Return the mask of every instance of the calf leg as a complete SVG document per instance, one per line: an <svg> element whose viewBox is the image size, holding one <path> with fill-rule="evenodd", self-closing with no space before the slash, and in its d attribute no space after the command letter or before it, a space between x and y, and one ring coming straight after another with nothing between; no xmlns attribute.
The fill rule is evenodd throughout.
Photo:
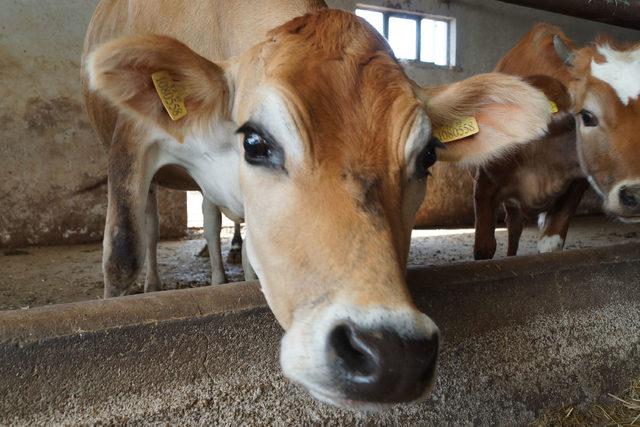
<svg viewBox="0 0 640 427"><path fill-rule="evenodd" d="M241 233L241 224L235 221L234 226L234 233L229 252L227 258L227 262L235 264L241 263L242 259L242 245L243 245Z"/></svg>
<svg viewBox="0 0 640 427"><path fill-rule="evenodd" d="M588 186L587 180L583 179L577 179L572 182L568 188L555 202L551 209L544 214L541 215L539 223L541 234L540 240L538 242L538 253L544 253L562 250L564 246L569 226L570 220L574 214Z"/></svg>
<svg viewBox="0 0 640 427"><path fill-rule="evenodd" d="M507 256L514 256L517 254L519 243L522 233L524 224L522 212L519 206L513 205L505 204L506 217L506 221L508 232L508 245Z"/></svg>
<svg viewBox="0 0 640 427"><path fill-rule="evenodd" d="M495 255L496 247L495 231L496 221L496 210L498 206L497 198L498 194L498 188L491 180L481 168L478 168L474 189L475 229L474 257L476 260L491 259Z"/></svg>
<svg viewBox="0 0 640 427"><path fill-rule="evenodd" d="M116 134L110 150L109 159L108 207L103 244L103 259L102 263L105 287L104 292L105 298L121 295L127 292L136 279L143 265L146 247L146 208L151 180L157 169L149 155L138 145L120 139ZM132 151L128 146L136 146Z"/></svg>
<svg viewBox="0 0 640 427"><path fill-rule="evenodd" d="M203 198L203 217L204 235L207 242L211 267L211 285L227 283L221 252L221 243L220 236L222 220L221 213L218 207L207 200Z"/></svg>
<svg viewBox="0 0 640 427"><path fill-rule="evenodd" d="M146 209L146 267L147 267L144 291L147 292L159 291L161 288L157 265L157 247L159 235L159 218L157 200L157 189L155 185L152 185L149 191Z"/></svg>
<svg viewBox="0 0 640 427"><path fill-rule="evenodd" d="M256 274L253 268L250 263L249 258L247 254L247 243L246 241L248 237L246 234L245 241L241 248L242 252L242 263L245 281L252 281L258 279Z"/></svg>

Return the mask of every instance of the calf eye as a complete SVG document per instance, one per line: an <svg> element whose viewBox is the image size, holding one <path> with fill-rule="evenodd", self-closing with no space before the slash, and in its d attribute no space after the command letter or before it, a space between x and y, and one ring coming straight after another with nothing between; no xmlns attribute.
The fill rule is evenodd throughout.
<svg viewBox="0 0 640 427"><path fill-rule="evenodd" d="M264 166L279 169L284 169L284 153L280 145L274 143L272 138L265 132L260 130L257 126L248 123L239 128L237 133L244 134L243 144L245 161L252 165Z"/></svg>
<svg viewBox="0 0 640 427"><path fill-rule="evenodd" d="M598 118L591 112L587 110L581 110L579 114L583 122L586 127L593 127L598 126L599 122Z"/></svg>
<svg viewBox="0 0 640 427"><path fill-rule="evenodd" d="M249 160L255 161L268 158L270 151L269 145L264 138L260 135L256 133L249 133L245 135L243 144L245 152L245 157Z"/></svg>
<svg viewBox="0 0 640 427"><path fill-rule="evenodd" d="M420 154L417 159L416 169L416 173L418 177L423 178L430 175L429 168L436 163L437 159L436 149L444 146L437 138L432 138L425 148Z"/></svg>

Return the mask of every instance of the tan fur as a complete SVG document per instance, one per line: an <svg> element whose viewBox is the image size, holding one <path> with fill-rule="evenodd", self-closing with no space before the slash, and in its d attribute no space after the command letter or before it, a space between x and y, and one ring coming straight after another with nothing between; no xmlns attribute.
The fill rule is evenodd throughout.
<svg viewBox="0 0 640 427"><path fill-rule="evenodd" d="M91 86L119 107L174 134L203 121L225 120L229 113L221 113L228 105L225 81L236 87L236 105L238 126L249 118L253 102L238 103L238 99L248 101L256 87L267 83L284 94L304 139L308 156L301 172L291 171L291 180L312 191L313 198L301 203L304 192L296 191L296 209L289 209L288 229L300 234L299 227L291 227L301 215L301 210L315 203L324 188L330 189L332 213L325 213L321 223L326 222L327 230L318 233L329 250L322 257L324 263L334 257L336 265L348 258L351 251L363 251L363 246L353 246L354 238L329 241L329 229L349 228L354 235L367 235L368 244L383 245L368 253L384 253L390 249L395 256L375 263L380 267L350 272L361 276L352 282L369 282L368 275L382 267L390 273L377 272L378 278L391 273L389 280L399 280L405 260L411 224L401 223L405 181L404 144L417 111L424 108L435 123L471 114L477 117L481 127L480 135L450 146L453 160L480 162L508 149L508 142L524 142L542 134L549 117L548 107L542 94L517 78L496 74L483 75L449 86L423 91L416 97L416 89L393 57L386 42L363 21L341 11L326 11L294 19L269 33L268 40L249 50L235 62L224 65L230 75L225 79L222 68L199 56L182 44L162 36L135 36L113 41L98 48L88 60ZM149 74L158 69L168 70L186 90L190 118L172 124L166 117L150 83ZM372 219L357 210L352 198L371 191L382 225L374 232L369 223ZM295 307L312 297L310 288L297 293L287 309L275 312L285 326L289 323ZM291 265L308 265L311 260L299 260L305 249L284 244L277 252L292 260ZM372 282L359 303L376 304L381 301ZM295 283L296 272L288 271L289 279L268 280L271 272L280 269L273 266L262 273L270 283ZM279 236L271 235L265 240L270 248L278 247ZM263 213L269 209L266 205L259 214L273 224L276 219ZM271 227L284 237L290 234L285 228ZM253 189L244 184L248 200ZM269 225L255 227L268 234ZM262 188L256 198L263 199L266 192ZM336 277L345 274L341 269L335 269ZM318 247L308 254L318 257ZM403 291L401 300L407 304L407 296ZM383 300L389 305L391 300L388 294ZM275 251L264 246L265 253Z"/></svg>
<svg viewBox="0 0 640 427"><path fill-rule="evenodd" d="M441 87L424 89L427 100L427 110L433 124L434 128L451 123L462 117L471 116L476 118L480 132L473 136L447 144L447 150L440 152L439 159L445 161L461 161L465 158L472 158L474 163L482 163L503 155L515 147L514 142L524 143L540 137L546 132L548 123L551 118L548 102L543 92L525 83L517 77L496 73L490 73L472 77L464 81Z"/></svg>
<svg viewBox="0 0 640 427"><path fill-rule="evenodd" d="M88 62L91 86L98 91L88 93L88 107L105 142L113 135L110 157L110 212L106 229L104 266L107 289L124 289L139 269L141 195L148 190L148 175L164 158L195 176L211 200L247 221L246 248L271 309L287 333L282 357L293 357L288 375L332 397L340 387L325 371L325 336L315 337L336 323L373 317L386 330L407 328L404 318L417 319L409 333L437 340L437 327L415 308L405 284L404 273L414 216L425 190L425 174L407 173L422 167L416 160L429 141L429 117L450 119L473 112L484 128L475 143L462 143L455 150L457 160L477 163L507 150L507 142L514 144L539 136L550 117L541 94L521 80L495 73L434 91L433 98L409 80L381 36L364 21L345 11L319 10L318 2L277 2L235 3L194 1L187 2L162 2L150 12L131 3L128 11L110 9L112 21L92 23L100 28L119 28L111 34L149 32L173 35L190 46L162 36L131 35L88 50L95 51ZM282 165L271 167L253 165L244 160L243 137L235 132L241 125L254 120L275 136L284 152ZM186 89L188 117L175 123L168 121L150 84L150 72L164 68ZM246 39L234 41L232 36L251 29L243 20L232 19L244 7L247 22L256 25L262 11L266 20L282 7L289 7L282 16L303 10L311 13L284 21L267 33L264 23ZM420 135L413 154L406 152L409 135ZM111 134L107 133L112 104L118 112ZM346 305L348 318L326 319L327 314L343 312ZM201 15L210 3L218 4L215 15ZM308 341L322 349L311 353L301 347ZM170 7L175 16L157 16L164 7ZM211 25L211 16L231 23ZM162 182L172 183L172 175L164 171ZM176 133L185 134L184 144L178 144ZM171 27L176 22L189 22L181 27Z"/></svg>
<svg viewBox="0 0 640 427"><path fill-rule="evenodd" d="M101 92L114 103L135 115L135 119L149 120L173 135L182 135L187 128L201 128L207 125L212 117L222 119L228 117L229 91L223 69L198 55L183 44L174 39L163 36L131 36L112 41L103 45L92 53L87 60L89 65L90 86L92 90ZM174 82L184 94L186 110L192 113L177 121L172 121L159 102L157 94L150 77L156 71L167 71Z"/></svg>
<svg viewBox="0 0 640 427"><path fill-rule="evenodd" d="M240 54L264 39L267 32L293 18L315 10L327 8L323 0L279 0L248 2L230 2L222 0L101 0L98 5L89 24L84 45L82 77L85 102L91 122L105 146L110 146L118 114L96 92L89 89L88 72L85 65L90 53L99 45L126 35L143 35L156 34L174 38L187 45L197 53L210 61L220 61ZM187 186L183 180L179 180L181 187ZM198 188L193 183L190 188Z"/></svg>
<svg viewBox="0 0 640 427"><path fill-rule="evenodd" d="M260 46L255 54L265 62L257 79L269 81L285 94L291 111L297 112L297 128L302 129L307 156L304 170L290 170L290 178L299 182L300 189L295 191L294 208L275 217L270 213L272 200L280 197L266 189L247 186L248 198L264 203L252 223L269 236L259 250L275 254L264 262L273 268L264 268L262 277L269 283L288 283L288 298L274 297L271 307L285 325L289 324L297 308L323 295L335 298L341 288L364 306L376 305L384 298L386 306L400 306L409 303L408 294L403 290L388 294L386 286L378 287L375 283L394 283L401 277L408 246L408 233L412 224L401 223L402 188L405 184L403 151L401 147L408 135L408 125L420 106L411 84L398 64L390 55L387 44L362 22L343 12L329 11L321 15L312 15L296 19L270 33L272 40ZM275 267L280 258L290 259L291 265L315 266L319 260L334 267L313 272L312 277L320 274L322 287L308 285L309 270L281 270ZM361 200L369 185L374 185L373 202L381 217L374 218L357 208L357 199ZM365 253L370 269L345 272L339 265L358 265ZM239 96L243 96L245 85L252 89L252 84L245 82L239 86ZM307 244L318 239L322 235L322 244ZM341 231L349 229L348 237Z"/></svg>
<svg viewBox="0 0 640 427"><path fill-rule="evenodd" d="M495 71L513 75L524 76L542 75L554 78L568 87L574 77L556 53L553 44L553 38L555 34L572 50L575 46L559 27L546 23L538 23L506 54L502 58L495 67Z"/></svg>

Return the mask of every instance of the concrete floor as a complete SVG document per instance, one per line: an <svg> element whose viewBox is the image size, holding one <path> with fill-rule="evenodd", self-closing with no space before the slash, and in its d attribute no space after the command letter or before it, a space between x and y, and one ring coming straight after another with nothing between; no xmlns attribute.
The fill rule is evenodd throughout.
<svg viewBox="0 0 640 427"><path fill-rule="evenodd" d="M283 378L278 364L279 340L283 332L269 311L255 282L154 293L0 313L0 425L483 425L528 425L548 409L592 402L607 403L607 393L618 393L640 374L640 338L637 333L640 322L640 243L605 248L570 251L550 256L526 256L491 262L464 263L408 270L408 283L417 306L433 318L444 334L436 389L427 401L414 405L400 405L375 414L336 409L313 400L304 390Z"/></svg>
<svg viewBox="0 0 640 427"><path fill-rule="evenodd" d="M0 250L0 310L19 309L54 304L99 299L102 295L101 258L101 244L65 247L31 247L20 250ZM165 241L160 244L158 257L160 273L165 289L178 289L203 286L210 283L208 259L195 256L205 243L198 232L193 232L190 239L177 241ZM414 230L408 266L420 266L439 265L472 260L473 229L454 230ZM586 248L630 242L640 242L640 224L633 225L617 223L600 217L575 218L569 233L566 249ZM527 255L536 253L537 230L532 225L524 231L519 254ZM226 271L230 282L243 280L242 266L226 264ZM497 233L498 247L496 259L503 258L506 252L506 230L500 228ZM229 249L233 228L225 227L222 232L223 250L225 257ZM142 274L137 283L137 290L141 289L143 278Z"/></svg>

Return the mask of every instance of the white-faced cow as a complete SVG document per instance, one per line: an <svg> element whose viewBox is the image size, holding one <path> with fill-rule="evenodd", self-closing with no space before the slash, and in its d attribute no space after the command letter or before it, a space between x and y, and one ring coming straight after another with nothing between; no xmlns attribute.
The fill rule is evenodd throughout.
<svg viewBox="0 0 640 427"><path fill-rule="evenodd" d="M351 13L325 9L323 2L283 0L243 2L185 0L123 1L106 0L99 4L87 37L88 111L101 138L110 144L109 175L109 206L104 245L105 296L114 296L127 288L142 266L145 254L145 213L154 208L149 192L151 182L190 189L196 182L208 200L246 222L246 252L257 273L268 304L285 331L281 348L282 371L322 400L350 407L412 401L425 395L433 383L440 337L434 322L415 308L406 286L404 272L414 217L424 195L429 166L435 161L438 144L431 137L432 128L469 116L476 117L480 132L437 153L443 159L474 164L508 151L513 145L535 139L545 132L550 116L546 96L517 77L495 74L482 75L446 86L423 90L408 79L383 38L369 25ZM187 114L174 122L164 109L150 76L161 71L181 92L173 101L183 101Z"/></svg>
<svg viewBox="0 0 640 427"><path fill-rule="evenodd" d="M577 116L577 152L583 171L598 194L603 198L605 212L627 221L640 221L640 44L630 45L620 45L605 37L600 37L588 47L576 49L562 37L556 37L556 48L572 78L569 88L573 101L573 108Z"/></svg>
<svg viewBox="0 0 640 427"><path fill-rule="evenodd" d="M541 235L538 244L538 251L542 253L563 249L570 222L588 185L581 170L575 146L576 134L572 102L567 87L573 79L554 49L554 38L559 37L571 43L557 27L547 24L538 24L515 45L498 63L495 71L525 77L530 83L544 91L554 111L548 134L536 141L519 147L509 155L480 166L477 171L474 191L475 213L475 234L474 259L491 259L496 251L495 229L498 209L502 203L505 211L508 234L507 256L516 256L525 218L538 216Z"/></svg>

